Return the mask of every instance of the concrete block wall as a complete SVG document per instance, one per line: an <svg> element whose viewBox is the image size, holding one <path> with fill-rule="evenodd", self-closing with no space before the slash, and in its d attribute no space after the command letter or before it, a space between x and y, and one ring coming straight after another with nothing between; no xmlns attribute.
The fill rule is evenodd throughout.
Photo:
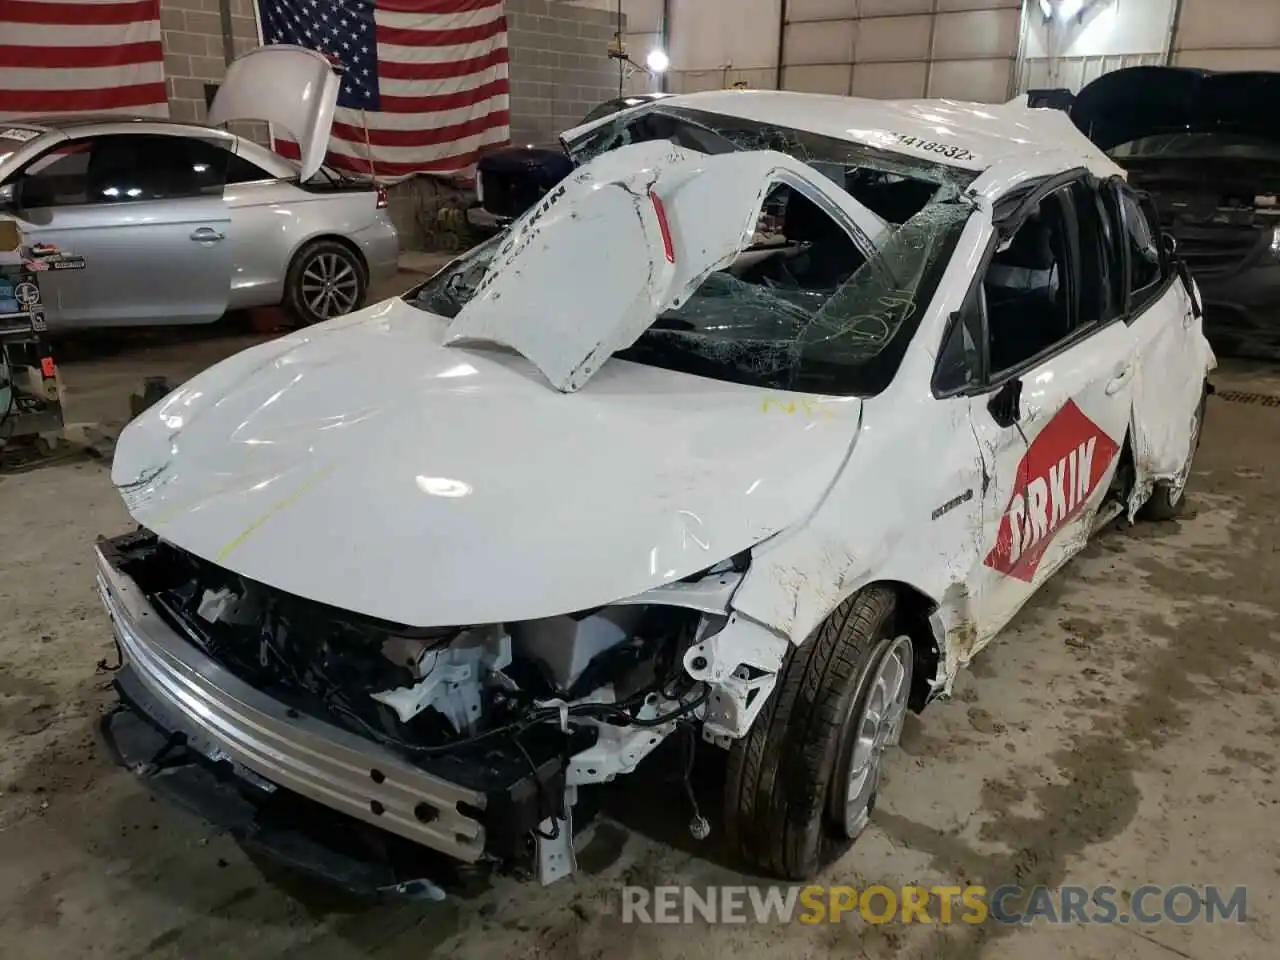
<svg viewBox="0 0 1280 960"><path fill-rule="evenodd" d="M220 10L221 0L161 0L161 23L170 109L172 119L187 121L203 121L206 112L205 84L220 82L225 74L224 36ZM253 0L230 0L233 55L237 56L259 45L259 35Z"/></svg>
<svg viewBox="0 0 1280 960"><path fill-rule="evenodd" d="M587 112L600 103L618 95L618 69L615 61L610 60L606 52L618 28L617 11L564 0L506 0L509 33L512 142L543 145L555 143L559 133L579 123Z"/></svg>

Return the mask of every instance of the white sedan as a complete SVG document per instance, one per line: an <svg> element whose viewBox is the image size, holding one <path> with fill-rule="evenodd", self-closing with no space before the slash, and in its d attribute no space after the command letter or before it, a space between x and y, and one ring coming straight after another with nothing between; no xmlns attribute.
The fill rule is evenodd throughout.
<svg viewBox="0 0 1280 960"><path fill-rule="evenodd" d="M1121 172L1054 110L735 91L668 97L571 131L564 138L577 169L502 235L461 257L411 294L250 349L207 370L141 416L121 434L112 475L141 531L98 545L98 571L125 662L118 685L133 711L181 737L191 761L221 760L264 796L284 791L462 863L535 867L545 882L572 871L574 819L591 787L630 773L665 739L680 731L728 750L725 821L736 853L770 875L802 879L864 829L907 709L922 710L1096 530L1120 515L1170 517L1179 510L1198 439L1213 356L1202 334L1198 295Z"/></svg>

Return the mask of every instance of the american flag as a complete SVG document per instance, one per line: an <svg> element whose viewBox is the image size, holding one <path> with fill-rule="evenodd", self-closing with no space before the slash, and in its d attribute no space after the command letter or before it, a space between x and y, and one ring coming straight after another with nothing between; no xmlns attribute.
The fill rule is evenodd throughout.
<svg viewBox="0 0 1280 960"><path fill-rule="evenodd" d="M265 44L295 44L320 51L341 63L345 71L327 160L336 167L386 180L418 173L452 174L469 172L482 149L509 141L509 96L507 31L502 0L257 0ZM298 157L295 143L276 139L276 149L287 156Z"/></svg>
<svg viewBox="0 0 1280 960"><path fill-rule="evenodd" d="M112 111L163 117L168 115L160 21L160 0L0 0L0 120L35 114Z"/></svg>

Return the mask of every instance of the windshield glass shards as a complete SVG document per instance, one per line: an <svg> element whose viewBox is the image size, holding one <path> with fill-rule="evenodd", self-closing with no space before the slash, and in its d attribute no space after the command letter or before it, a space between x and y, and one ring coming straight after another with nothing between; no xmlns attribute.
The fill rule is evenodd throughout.
<svg viewBox="0 0 1280 960"><path fill-rule="evenodd" d="M410 291L404 297L418 308L448 319L453 319L474 296L505 233L499 233L468 251L415 290Z"/></svg>
<svg viewBox="0 0 1280 960"><path fill-rule="evenodd" d="M970 210L968 204L953 200L927 205L889 235L876 254L845 275L838 264L849 262L837 253L826 265L822 243L809 242L797 249L777 246L775 255L754 261L761 248L748 249L731 268L711 274L685 303L663 314L631 347L617 354L621 358L724 380L770 388L840 395L874 395L889 384L949 259Z"/></svg>
<svg viewBox="0 0 1280 960"><path fill-rule="evenodd" d="M584 151L576 143L574 158L579 165L604 152L650 139L666 140L703 154L775 149L803 162L882 220L884 229L870 242L816 194L784 182L762 183L763 197L754 234L745 238L738 252L655 316L650 328L613 356L624 360L747 385L838 395L872 396L889 385L935 292L974 205L963 193L976 174L952 167L790 129L756 125L742 119L654 109L618 125L606 124L586 135L597 145ZM407 298L418 307L452 320L472 300L505 236L499 235L466 254Z"/></svg>

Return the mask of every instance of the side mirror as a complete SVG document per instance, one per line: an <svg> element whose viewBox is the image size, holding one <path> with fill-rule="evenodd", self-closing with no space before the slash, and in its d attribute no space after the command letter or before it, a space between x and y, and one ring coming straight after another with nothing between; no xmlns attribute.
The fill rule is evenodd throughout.
<svg viewBox="0 0 1280 960"><path fill-rule="evenodd" d="M1167 258L1171 260L1176 259L1178 245L1175 237L1172 233L1164 232L1161 237L1163 251Z"/></svg>
<svg viewBox="0 0 1280 960"><path fill-rule="evenodd" d="M1004 383L988 402L988 409L995 423L1003 428L1010 428L1020 420L1020 403L1022 388L1021 379L1015 378Z"/></svg>

